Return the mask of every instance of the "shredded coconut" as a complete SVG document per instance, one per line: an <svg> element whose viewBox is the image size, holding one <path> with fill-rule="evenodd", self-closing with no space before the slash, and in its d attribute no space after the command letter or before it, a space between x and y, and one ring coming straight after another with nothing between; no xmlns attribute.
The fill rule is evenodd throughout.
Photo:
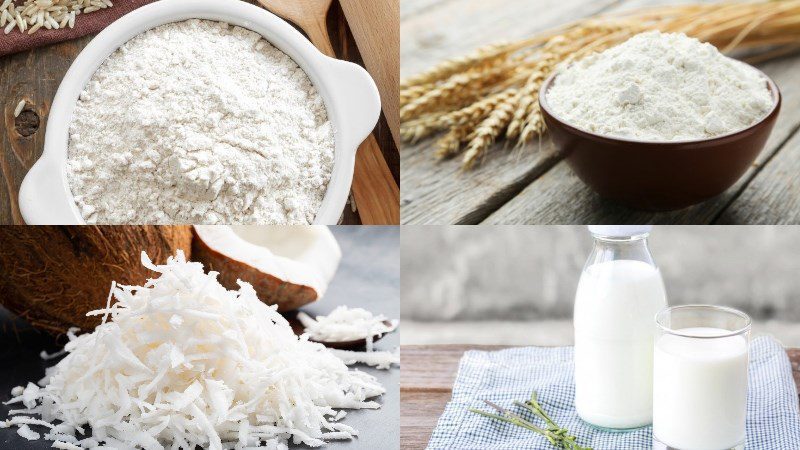
<svg viewBox="0 0 800 450"><path fill-rule="evenodd" d="M66 354L66 351L62 349L62 350L49 354L45 351L41 351L40 353L40 357L44 360L49 360L57 358L62 356Z"/></svg>
<svg viewBox="0 0 800 450"><path fill-rule="evenodd" d="M766 79L752 67L723 55L713 46L681 34L665 34L654 31L640 34L617 46L589 56L569 66L559 73L547 93L547 102L559 118L578 128L603 135L654 141L690 140L718 136L746 128L765 116L774 104Z"/></svg>
<svg viewBox="0 0 800 450"><path fill-rule="evenodd" d="M383 351L371 351L363 352L334 349L329 349L332 353L343 361L347 365L351 365L360 363L380 369L390 369L392 365L400 365L400 358L399 349L393 352Z"/></svg>
<svg viewBox="0 0 800 450"><path fill-rule="evenodd" d="M40 439L41 435L38 433L30 429L28 425L23 425L18 428L17 433L22 437L26 439L31 441Z"/></svg>
<svg viewBox="0 0 800 450"><path fill-rule="evenodd" d="M369 399L382 395L386 390L369 374L349 369L324 346L295 336L289 323L272 307L260 301L251 285L240 281L239 291L228 291L216 281L217 272L203 273L202 264L187 262L181 251L164 265L155 266L143 252L142 263L160 275L143 286L114 286L114 305L88 314L103 317L103 323L90 333L71 337L65 348L67 356L49 370L40 387L31 383L6 404L22 404L41 419L17 415L1 424L20 427L20 434L30 436L30 425L48 427L45 439L62 441L62 448L106 446L120 450L173 448L178 449L210 448L214 450L255 447L286 449L289 442L316 447L335 439L351 439L358 431L338 421L343 415L339 409L379 408L379 404ZM92 436L76 437L90 431Z"/></svg>
<svg viewBox="0 0 800 450"><path fill-rule="evenodd" d="M55 440L52 446L54 448L65 450L82 450L82 447L77 446L77 445L66 442Z"/></svg>
<svg viewBox="0 0 800 450"><path fill-rule="evenodd" d="M367 339L367 351L372 351L373 340L377 337L395 330L397 326L398 321L390 321L383 315L374 315L370 312L361 308L350 308L343 305L336 308L327 316L316 316L315 320L303 312L299 312L297 318L305 328L304 332L310 340L321 342L340 342Z"/></svg>
<svg viewBox="0 0 800 450"><path fill-rule="evenodd" d="M321 97L308 76L293 60L252 31L211 21L195 19L161 26L134 37L105 61L87 84L75 108L69 136L67 177L79 211L87 223L220 223L301 224L312 223L323 200L332 171L334 151L334 132Z"/></svg>

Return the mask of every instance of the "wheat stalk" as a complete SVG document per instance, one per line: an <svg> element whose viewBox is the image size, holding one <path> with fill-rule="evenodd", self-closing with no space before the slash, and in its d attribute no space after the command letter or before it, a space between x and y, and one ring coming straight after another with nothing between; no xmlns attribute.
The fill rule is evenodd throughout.
<svg viewBox="0 0 800 450"><path fill-rule="evenodd" d="M484 66L491 66L495 62L510 53L518 50L525 46L532 41L523 41L515 43L501 42L492 44L476 49L473 53L445 61L419 74L407 78L402 81L400 85L401 91L416 86L435 83L445 79L453 75Z"/></svg>
<svg viewBox="0 0 800 450"><path fill-rule="evenodd" d="M401 120L410 119L420 114L438 110L447 106L462 105L465 99L470 97L471 93L497 82L507 76L509 72L508 67L501 66L477 71L473 71L455 75L445 83L434 88L401 108L400 113Z"/></svg>
<svg viewBox="0 0 800 450"><path fill-rule="evenodd" d="M512 119L519 93L516 89L509 98L502 100L489 115L489 116L480 123L475 131L475 135L470 141L463 158L463 165L466 170L473 167L475 163L508 125Z"/></svg>
<svg viewBox="0 0 800 450"><path fill-rule="evenodd" d="M403 141L408 142L415 142L445 128L439 125L439 116L432 114L433 115L428 115L409 121L401 122L400 134Z"/></svg>
<svg viewBox="0 0 800 450"><path fill-rule="evenodd" d="M415 142L436 132L450 128L461 127L468 124L477 124L484 118L502 101L513 95L513 89L508 89L484 98L479 101L458 110L447 113L432 113L410 121L403 122L401 126L401 135L406 142Z"/></svg>
<svg viewBox="0 0 800 450"><path fill-rule="evenodd" d="M473 123L481 120L489 114L493 110L497 108L500 104L509 100L517 94L517 89L509 88L485 98L480 101L461 109L443 116L440 119L442 125L447 126L459 126L468 123Z"/></svg>
<svg viewBox="0 0 800 450"><path fill-rule="evenodd" d="M475 121L456 126L452 128L441 138L435 143L435 153L436 157L441 159L450 157L458 153L461 149L463 143L467 142L474 137L474 127L481 121Z"/></svg>
<svg viewBox="0 0 800 450"><path fill-rule="evenodd" d="M406 105L411 102L419 98L429 91L435 87L435 83L425 84L416 86L412 86L406 89L400 91L400 103L401 107Z"/></svg>
<svg viewBox="0 0 800 450"><path fill-rule="evenodd" d="M536 70L530 74L523 87L521 93L506 134L509 139L513 139L517 137L524 126L527 119L538 99L539 88L544 81L547 75L547 70L551 61L545 61L540 69Z"/></svg>

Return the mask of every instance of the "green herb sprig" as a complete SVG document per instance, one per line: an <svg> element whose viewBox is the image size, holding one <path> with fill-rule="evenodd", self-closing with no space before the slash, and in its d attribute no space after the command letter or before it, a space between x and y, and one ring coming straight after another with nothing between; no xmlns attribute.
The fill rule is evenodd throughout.
<svg viewBox="0 0 800 450"><path fill-rule="evenodd" d="M499 406L487 400L483 400L486 404L500 413L500 414L491 413L472 408L469 411L497 420L521 427L540 434L544 436L555 448L566 450L592 450L591 447L582 447L576 441L576 437L570 434L568 430L557 425L544 410L538 401L536 392L534 390L529 401L524 402L514 401L514 404L528 411L533 414L544 422L544 427L537 426L536 424L509 410Z"/></svg>

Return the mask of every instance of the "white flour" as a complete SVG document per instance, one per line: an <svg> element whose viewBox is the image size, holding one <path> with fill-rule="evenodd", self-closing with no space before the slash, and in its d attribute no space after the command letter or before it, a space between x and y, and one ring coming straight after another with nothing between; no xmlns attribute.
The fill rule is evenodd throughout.
<svg viewBox="0 0 800 450"><path fill-rule="evenodd" d="M617 46L585 58L568 67L558 75L547 94L547 101L557 116L578 128L604 135L655 141L666 141L708 138L744 129L766 115L773 105L773 99L761 74L743 63L724 56L714 47L681 34L664 34L654 31L640 34Z"/></svg>
<svg viewBox="0 0 800 450"><path fill-rule="evenodd" d="M191 20L162 26L135 37L107 59L90 80L78 101L70 128L67 177L83 218L89 223L251 223L292 224L312 222L322 202L333 167L334 135L322 98L296 63L253 31L205 20Z"/></svg>

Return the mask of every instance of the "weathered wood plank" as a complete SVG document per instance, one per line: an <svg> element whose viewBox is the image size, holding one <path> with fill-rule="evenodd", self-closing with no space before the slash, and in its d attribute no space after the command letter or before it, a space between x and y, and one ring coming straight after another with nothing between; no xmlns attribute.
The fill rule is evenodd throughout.
<svg viewBox="0 0 800 450"><path fill-rule="evenodd" d="M451 397L453 384L461 357L466 350L482 350L489 351L498 350L505 347L496 346L441 345L414 345L401 347L403 367L401 374L400 444L402 449L416 450L425 448L440 416ZM800 349L786 349L791 364L795 384L800 390ZM447 386L446 390L441 388Z"/></svg>
<svg viewBox="0 0 800 450"><path fill-rule="evenodd" d="M403 359L400 380L401 398L400 435L401 449L421 449L425 448L440 416L451 397L453 384L461 357L467 346L457 345L439 345L437 346L402 346ZM494 350L502 348L495 346L473 346L477 349Z"/></svg>
<svg viewBox="0 0 800 450"><path fill-rule="evenodd" d="M791 348L793 349L787 349L787 354L789 357L792 369L793 376L796 386L798 386L798 390L800 390L800 349Z"/></svg>
<svg viewBox="0 0 800 450"><path fill-rule="evenodd" d="M39 157L43 149L45 129L52 99L61 80L72 62L79 52L89 41L92 37L84 37L71 41L52 45L0 58L0 99L2 99L4 131L0 139L0 174L3 194L0 198L0 224L23 224L18 207L17 198L19 188L28 170ZM13 116L14 108L22 98L28 103L18 119Z"/></svg>
<svg viewBox="0 0 800 450"><path fill-rule="evenodd" d="M418 391L414 390L406 391L401 390L400 438L402 450L425 449L436 426L437 422L452 394L449 390L444 392Z"/></svg>
<svg viewBox="0 0 800 450"><path fill-rule="evenodd" d="M729 189L721 195L700 204L678 211L654 213L633 210L601 198L585 185L574 175L565 162L560 162L487 218L485 224L518 224L522 223L555 224L649 223L662 224L676 223L695 224L711 223L742 192L759 172L759 165L772 164L771 158L785 147L784 143L795 131L800 123L800 79L796 75L800 61L800 56L791 56L767 63L760 67L780 86L783 97L782 111L766 146L752 167ZM760 219L764 223L775 223L770 219ZM747 216L749 221L740 223L749 223L755 216ZM773 176L782 176L780 171ZM800 212L794 211L794 218ZM769 181L776 183L778 178Z"/></svg>
<svg viewBox="0 0 800 450"><path fill-rule="evenodd" d="M400 16L401 20L406 20L415 15L426 11L432 8L441 6L453 1L458 1L456 0L400 0Z"/></svg>
<svg viewBox="0 0 800 450"><path fill-rule="evenodd" d="M783 145L778 153L764 165L744 191L718 218L717 223L728 224L800 224L800 132L796 131L792 137Z"/></svg>
<svg viewBox="0 0 800 450"><path fill-rule="evenodd" d="M427 8L424 12L403 19L400 26L401 36L401 78L421 71L440 61L463 54L483 45L502 40L514 40L523 38L549 27L557 25L604 10L620 0L601 0L597 1L577 0L506 0L501 3L481 0L462 0L443 3Z"/></svg>
<svg viewBox="0 0 800 450"><path fill-rule="evenodd" d="M439 162L432 151L433 140L426 140L414 145L404 145L401 154L401 223L477 223L512 197L525 186L558 161L551 145L546 145L542 151L533 151L533 144L515 152L507 151L508 143L503 141L493 146L480 166L468 172L462 171L459 158ZM435 9L401 22L401 73L410 74L430 66L443 59L467 52L479 46L505 39L517 39L545 29L565 23L580 17L598 13L615 4L612 0L594 2L569 0L560 2L511 2L500 9L494 3L475 0L446 3L447 8ZM423 33L444 33L441 39L430 41L423 37ZM517 17L525 17L531 20L521 21Z"/></svg>
<svg viewBox="0 0 800 450"><path fill-rule="evenodd" d="M558 161L552 145L544 146L542 151L534 152L527 148L514 152L504 149L502 144L495 145L488 153L482 164L467 172L461 170L461 158L440 161L434 156L430 140L410 148L404 148L401 154L401 224L472 224L477 223L505 203L534 179Z"/></svg>

